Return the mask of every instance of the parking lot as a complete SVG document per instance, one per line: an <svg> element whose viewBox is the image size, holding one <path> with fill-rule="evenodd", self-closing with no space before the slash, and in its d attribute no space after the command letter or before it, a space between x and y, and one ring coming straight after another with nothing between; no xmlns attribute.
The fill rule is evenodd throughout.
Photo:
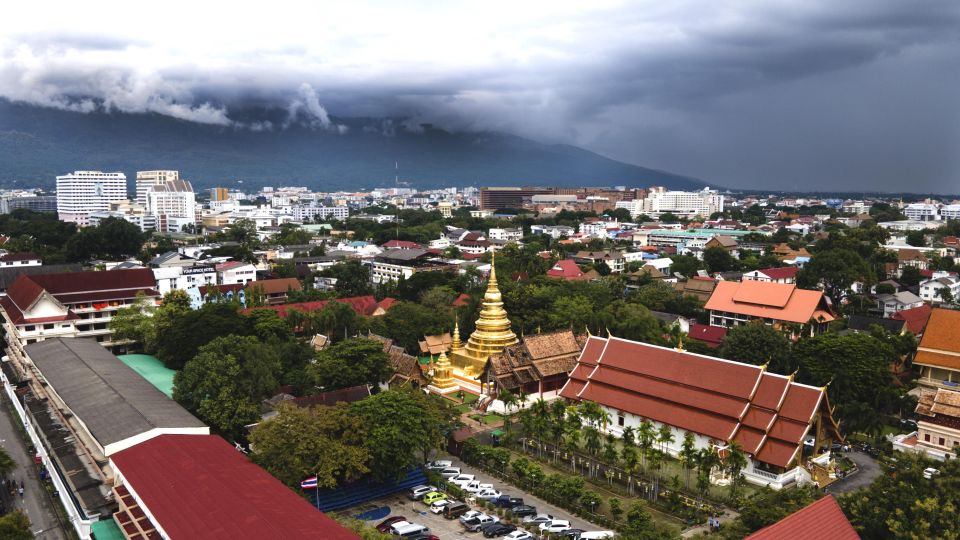
<svg viewBox="0 0 960 540"><path fill-rule="evenodd" d="M429 527L432 533L443 540L459 538L483 538L481 534L468 532L461 526L458 519L448 520L441 515L430 512L427 505L409 500L405 491L367 503L364 507L377 506L389 506L390 516L401 515L409 521ZM460 467L463 473L474 474L479 481L486 483L491 483L504 494L523 498L525 503L536 507L538 512L550 514L555 518L569 520L572 527L587 530L603 530L603 528L571 515L570 513L488 475L454 459L454 466ZM370 522L375 526L380 520Z"/></svg>

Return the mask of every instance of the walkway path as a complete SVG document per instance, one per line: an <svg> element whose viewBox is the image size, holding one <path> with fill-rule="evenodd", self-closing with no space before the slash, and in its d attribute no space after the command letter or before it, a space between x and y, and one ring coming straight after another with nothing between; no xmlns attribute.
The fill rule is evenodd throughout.
<svg viewBox="0 0 960 540"><path fill-rule="evenodd" d="M59 524L49 496L37 475L33 463L33 457L27 453L27 448L15 423L17 422L6 397L2 396L0 400L0 443L7 451L17 466L10 476L25 483L25 491L23 499L17 495L15 508L24 512L30 520L35 537L43 540L66 539L67 536Z"/></svg>
<svg viewBox="0 0 960 540"><path fill-rule="evenodd" d="M828 493L840 494L849 492L871 484L882 472L876 459L860 451L853 450L845 454L849 458L856 463L859 470L854 474L838 480L827 486L826 491Z"/></svg>

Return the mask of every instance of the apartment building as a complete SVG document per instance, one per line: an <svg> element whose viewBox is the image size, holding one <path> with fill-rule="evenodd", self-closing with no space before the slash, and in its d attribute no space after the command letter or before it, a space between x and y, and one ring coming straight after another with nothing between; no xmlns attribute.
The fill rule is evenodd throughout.
<svg viewBox="0 0 960 540"><path fill-rule="evenodd" d="M69 174L56 177L57 205L58 218L62 221L75 223L81 226L89 226L89 216L94 213L110 210L110 203L122 201L127 199L127 178L122 172L76 171Z"/></svg>
<svg viewBox="0 0 960 540"><path fill-rule="evenodd" d="M707 217L716 212L722 212L724 208L724 198L716 191L706 188L701 191L694 192L676 191L668 191L662 187L654 187L649 190L647 197L643 200L642 213L655 217L668 213L673 214L679 217L685 216L689 217L698 216Z"/></svg>
<svg viewBox="0 0 960 540"><path fill-rule="evenodd" d="M159 186L171 181L175 181L179 180L179 171L173 170L156 170L152 171L138 171L136 174L135 186L136 196L136 203L147 206L147 192L156 186Z"/></svg>
<svg viewBox="0 0 960 540"><path fill-rule="evenodd" d="M10 286L5 297L0 299L9 350L13 354L20 354L28 344L55 337L91 337L106 347L115 345L109 325L113 315L119 310L135 302L139 293L158 303L161 296L156 289L153 272L148 268L133 269L90 272L76 272L22 275Z"/></svg>
<svg viewBox="0 0 960 540"><path fill-rule="evenodd" d="M195 193L192 184L185 180L173 180L150 186L145 194L147 213L156 217L156 229L161 232L180 232L185 225L196 225L199 221L199 207L196 203Z"/></svg>
<svg viewBox="0 0 960 540"><path fill-rule="evenodd" d="M346 220L349 216L349 208L345 206L302 205L296 205L291 207L291 212L294 219L301 222L321 220L332 218L339 220Z"/></svg>
<svg viewBox="0 0 960 540"><path fill-rule="evenodd" d="M389 281L397 281L402 277L409 280L416 272L432 271L451 271L456 269L456 265L429 259L433 256L425 250L419 249L388 249L375 257L371 268L370 279L372 283L377 284L385 283Z"/></svg>

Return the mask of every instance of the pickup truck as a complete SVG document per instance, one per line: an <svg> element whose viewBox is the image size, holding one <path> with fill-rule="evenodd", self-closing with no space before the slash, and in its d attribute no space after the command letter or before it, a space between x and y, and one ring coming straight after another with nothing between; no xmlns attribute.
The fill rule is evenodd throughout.
<svg viewBox="0 0 960 540"><path fill-rule="evenodd" d="M502 494L491 502L495 505L499 507L507 508L511 508L525 504L522 498L514 497L507 495Z"/></svg>
<svg viewBox="0 0 960 540"><path fill-rule="evenodd" d="M462 490L468 493L477 493L485 489L494 489L493 484L489 483L482 483L476 479L465 484L460 486Z"/></svg>
<svg viewBox="0 0 960 540"><path fill-rule="evenodd" d="M483 526L490 523L499 522L499 518L485 514L481 514L470 519L463 523L464 528L468 531L473 532L479 531Z"/></svg>

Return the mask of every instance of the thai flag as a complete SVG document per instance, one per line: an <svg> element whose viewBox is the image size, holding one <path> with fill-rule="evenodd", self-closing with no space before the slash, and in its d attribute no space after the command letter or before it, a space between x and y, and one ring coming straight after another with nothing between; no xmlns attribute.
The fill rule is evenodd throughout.
<svg viewBox="0 0 960 540"><path fill-rule="evenodd" d="M302 489L318 489L318 478L315 476L306 479L302 481L300 485Z"/></svg>

